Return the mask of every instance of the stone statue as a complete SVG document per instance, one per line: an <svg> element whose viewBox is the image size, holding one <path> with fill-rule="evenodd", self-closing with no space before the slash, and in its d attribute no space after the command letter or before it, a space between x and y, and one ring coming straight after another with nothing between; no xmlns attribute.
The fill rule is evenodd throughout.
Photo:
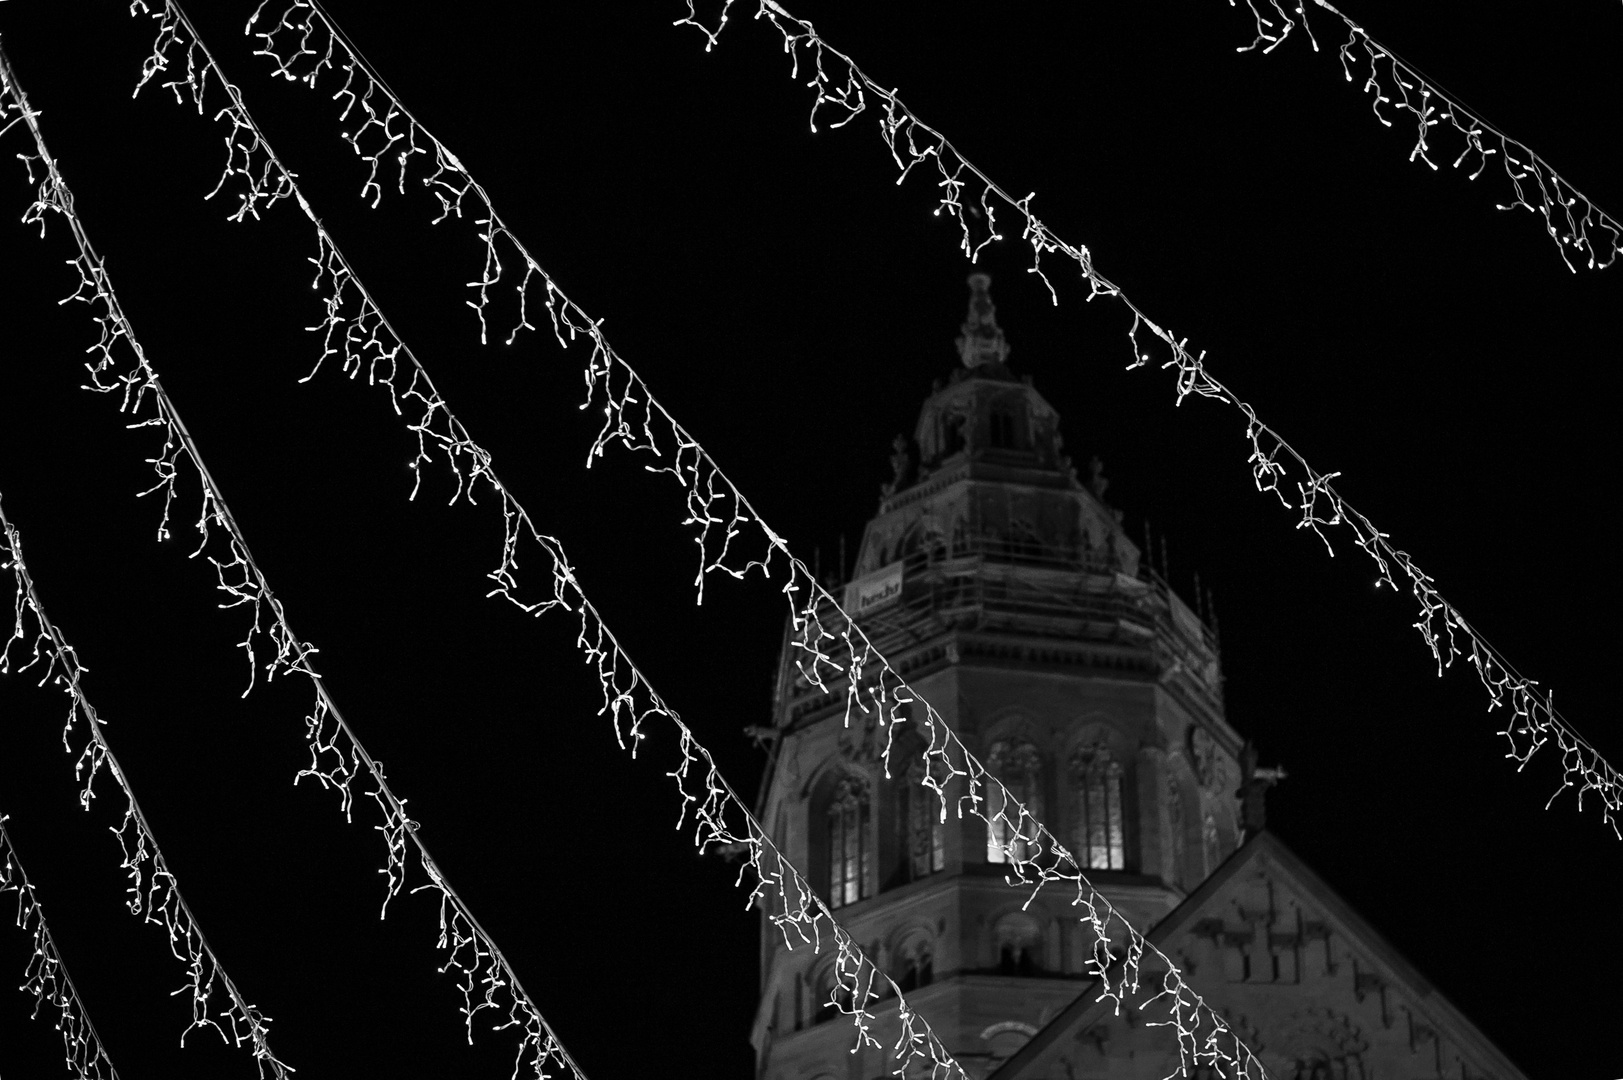
<svg viewBox="0 0 1623 1080"><path fill-rule="evenodd" d="M1265 800L1266 791L1287 776L1283 768L1258 768L1258 754L1253 744L1248 741L1243 746L1239 755L1242 776L1237 796L1242 805L1242 824L1248 834L1263 829L1266 821Z"/></svg>
<svg viewBox="0 0 1623 1080"><path fill-rule="evenodd" d="M1089 489L1102 503L1110 482L1103 474L1104 465L1098 455L1093 455L1089 463Z"/></svg>
<svg viewBox="0 0 1623 1080"><path fill-rule="evenodd" d="M916 456L910 440L902 434L897 434L892 441L892 452L889 459L893 472L892 480L882 486L882 495L887 498L906 488L913 480Z"/></svg>

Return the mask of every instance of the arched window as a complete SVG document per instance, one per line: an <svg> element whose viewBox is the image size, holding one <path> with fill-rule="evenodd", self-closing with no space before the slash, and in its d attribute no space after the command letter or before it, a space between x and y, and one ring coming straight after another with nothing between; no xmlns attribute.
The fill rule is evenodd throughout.
<svg viewBox="0 0 1623 1080"><path fill-rule="evenodd" d="M964 430L969 418L961 412L942 415L940 423L940 442L943 458L951 456L963 450L966 442Z"/></svg>
<svg viewBox="0 0 1623 1080"><path fill-rule="evenodd" d="M1002 782L1002 789L995 784L988 785L986 812L989 818L986 858L989 863L1006 863L1011 853L1015 859L1027 859L1037 838L1037 824L1043 813L1040 754L1032 743L1005 741L994 742L986 760L990 774ZM1006 800L1004 788L1009 796L1023 806L1026 812L1023 816L1019 806Z"/></svg>
<svg viewBox="0 0 1623 1080"><path fill-rule="evenodd" d="M842 1015L854 1013L859 993L864 1000L865 1007L870 1006L878 997L878 982L871 967L864 965L856 975L856 987L850 984L851 972L842 980L839 961L825 963L818 971L813 980L814 992L810 1024L815 1025Z"/></svg>
<svg viewBox="0 0 1623 1080"><path fill-rule="evenodd" d="M1186 845L1186 820L1182 788L1176 778L1168 775L1165 808L1166 826L1168 834L1172 884L1183 888L1186 871L1187 858Z"/></svg>
<svg viewBox="0 0 1623 1080"><path fill-rule="evenodd" d="M829 963L822 968L815 979L811 1024L818 1024L850 1011L851 993L838 979L835 964Z"/></svg>
<svg viewBox="0 0 1623 1080"><path fill-rule="evenodd" d="M837 908L857 901L869 895L871 875L872 843L869 832L869 801L866 783L859 777L845 776L837 783L827 810L829 889L828 893L831 906Z"/></svg>
<svg viewBox="0 0 1623 1080"><path fill-rule="evenodd" d="M1074 853L1084 869L1124 869L1126 853L1122 789L1123 770L1103 743L1080 747L1071 758L1070 773L1073 802L1073 835Z"/></svg>
<svg viewBox="0 0 1623 1080"><path fill-rule="evenodd" d="M998 973L1008 975L1032 975L1041 971L1042 933L1038 922L1029 912L1011 912L998 920L994 927L994 940L998 953Z"/></svg>
<svg viewBox="0 0 1623 1080"><path fill-rule="evenodd" d="M1037 1029L1028 1024L1014 1021L1003 1021L990 1026L981 1032L980 1036L989 1047L994 1062L1002 1062L1010 1057L1029 1041L1037 1033Z"/></svg>
<svg viewBox="0 0 1623 1080"><path fill-rule="evenodd" d="M1016 449L1018 445L1015 417L1011 408L1005 404L998 404L993 407L989 417L990 423L990 446L995 449Z"/></svg>
<svg viewBox="0 0 1623 1080"><path fill-rule="evenodd" d="M926 931L916 931L908 935L897 948L895 962L895 981L903 994L928 985L933 981L933 942Z"/></svg>
<svg viewBox="0 0 1623 1080"><path fill-rule="evenodd" d="M917 880L942 870L945 865L945 829L940 798L935 789L925 785L926 776L932 773L939 775L943 771L932 766L928 774L923 760L914 759L907 770L905 787L902 792L903 813L899 815L906 831L904 844L909 880Z"/></svg>

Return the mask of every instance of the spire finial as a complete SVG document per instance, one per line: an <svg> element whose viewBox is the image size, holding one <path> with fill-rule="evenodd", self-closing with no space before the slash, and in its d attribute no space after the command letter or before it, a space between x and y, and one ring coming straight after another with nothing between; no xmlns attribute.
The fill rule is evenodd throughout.
<svg viewBox="0 0 1623 1080"><path fill-rule="evenodd" d="M1003 364L1007 359L1009 347L1003 333L997 324L994 305L989 294L991 279L989 275L977 272L968 277L971 295L967 317L961 328L961 335L957 340L960 357L965 367L971 369L992 363Z"/></svg>

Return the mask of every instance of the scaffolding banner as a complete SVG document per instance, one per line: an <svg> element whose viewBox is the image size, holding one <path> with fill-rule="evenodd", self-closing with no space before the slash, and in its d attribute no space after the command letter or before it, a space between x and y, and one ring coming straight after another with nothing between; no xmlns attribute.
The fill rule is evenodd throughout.
<svg viewBox="0 0 1623 1080"><path fill-rule="evenodd" d="M897 561L846 584L843 606L852 617L859 617L892 606L901 599L903 580L903 562Z"/></svg>

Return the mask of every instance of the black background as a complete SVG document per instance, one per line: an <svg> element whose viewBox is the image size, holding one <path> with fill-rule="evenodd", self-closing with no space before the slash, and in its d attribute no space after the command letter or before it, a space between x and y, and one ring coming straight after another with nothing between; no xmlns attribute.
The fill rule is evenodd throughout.
<svg viewBox="0 0 1623 1080"><path fill-rule="evenodd" d="M1623 758L1615 711L1615 392L1620 269L1570 274L1533 215L1495 211L1503 180L1464 181L1440 137L1440 173L1406 160L1413 127L1382 128L1333 55L1296 36L1274 55L1235 54L1251 37L1249 17L1213 0L1087 6L906 3L794 7L1017 195L1181 336L1379 524L1613 762ZM427 842L589 1076L749 1074L758 937L731 868L676 833L668 739L634 762L617 750L567 623L482 599L501 533L493 507L451 507L441 473L408 503L410 442L378 392L331 371L298 386L315 357L310 228L292 207L234 226L213 188L225 131L152 91L129 98L154 27L116 3L0 5L0 35L134 325L334 694L423 827ZM885 478L888 443L951 364L967 268L923 178L899 187L870 115L814 136L777 38L742 6L711 54L674 5L334 3L333 12L420 117L459 153L527 244L803 557L854 546ZM1548 754L1517 775L1469 671L1436 678L1405 599L1373 587L1373 565L1345 546L1335 558L1251 484L1238 414L1203 400L1175 409L1165 373L1126 371L1125 318L1060 271L1056 308L1014 238L983 253L1013 357L1063 415L1072 455L1104 459L1113 502L1169 539L1172 578L1187 592L1194 571L1217 597L1231 721L1291 776L1270 798L1270 825L1534 1078L1617 1075L1619 841L1568 795L1543 809L1560 776ZM54 303L72 288L66 230L40 240L17 222L29 200L10 134L0 183L0 486L48 608L92 672L86 686L206 934L246 995L274 1018L273 1046L304 1075L507 1075L508 1035L462 1040L456 995L435 969L433 904L406 897L379 923L381 845L364 815L346 827L329 794L288 783L302 761L303 688L278 682L242 700L241 613L221 612L187 535L155 546L158 506L141 500L153 432L125 430L113 402L78 391L87 309ZM766 721L782 611L772 587L714 581L697 608L679 490L620 451L583 470L593 419L578 410L584 354L537 336L482 348L464 298L480 254L468 226L427 224L432 203L418 190L369 211L325 95L271 79L241 32L252 5L231 3L190 13L317 209L511 486L568 549L586 587L635 658L749 793L763 760L739 729ZM95 1023L123 1076L248 1076L253 1065L205 1034L176 1049L186 1010L162 935L123 912L110 796L83 814L58 736L66 700L22 675L0 680L0 804ZM1616 212L1623 9L1613 2L1476 4L1355 4L1370 29ZM56 1036L16 993L0 997L0 1075L56 1075ZM0 971L22 972L24 941L4 934Z"/></svg>

